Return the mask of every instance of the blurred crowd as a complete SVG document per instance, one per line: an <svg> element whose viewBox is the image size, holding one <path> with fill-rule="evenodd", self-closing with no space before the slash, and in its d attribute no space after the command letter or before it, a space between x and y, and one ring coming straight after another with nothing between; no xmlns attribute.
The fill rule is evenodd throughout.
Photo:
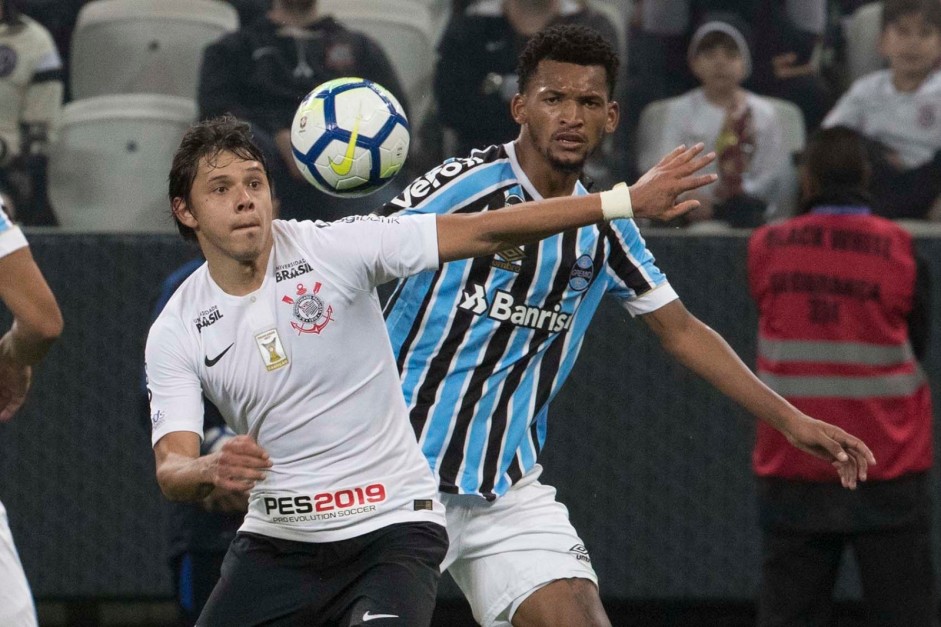
<svg viewBox="0 0 941 627"><path fill-rule="evenodd" d="M414 68L399 67L389 38L348 25L343 6L311 0L201 0L233 5L238 15L238 28L204 47L192 96L199 118L230 111L249 121L268 155L283 217L332 219L372 209L398 191L394 184L376 196L358 200L334 199L315 190L303 180L291 157L289 131L295 105L318 83L341 76L358 75L380 82L398 96L413 121L413 144L406 175L416 175L445 158L513 139L517 128L508 105L516 91L515 58L530 36L549 24L572 23L590 25L620 47L624 64L615 95L621 106L621 125L585 169L597 188L634 180L676 144L701 141L717 153L718 184L699 196L701 207L672 226L694 227L711 223L750 228L799 213L800 197L797 165L805 137L820 127L848 126L866 135L874 171L869 191L876 213L895 219L933 220L941 214L941 77L941 1L937 0L533 0L412 0L426 6L435 23L427 85L414 86ZM0 0L0 121L0 192L8 209L22 225L67 224L49 193L49 155L55 154L64 106L77 99L70 81L70 54L80 14L92 5L119 4L127 0ZM382 3L359 3L381 14L395 9Z"/></svg>

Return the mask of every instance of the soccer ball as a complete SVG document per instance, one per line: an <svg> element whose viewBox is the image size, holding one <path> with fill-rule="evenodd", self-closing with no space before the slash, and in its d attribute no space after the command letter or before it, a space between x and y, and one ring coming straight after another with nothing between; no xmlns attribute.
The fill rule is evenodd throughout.
<svg viewBox="0 0 941 627"><path fill-rule="evenodd" d="M391 93L376 83L360 78L347 77L332 80L318 86L306 96L297 109L291 128L292 151L296 163L303 176L318 189L334 196L354 197L367 195L386 185L402 169L407 156L410 138L409 124L401 105Z"/></svg>

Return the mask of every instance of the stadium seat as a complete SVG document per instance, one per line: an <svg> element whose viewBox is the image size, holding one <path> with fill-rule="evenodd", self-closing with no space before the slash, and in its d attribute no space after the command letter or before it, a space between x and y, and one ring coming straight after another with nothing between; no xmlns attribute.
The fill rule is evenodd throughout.
<svg viewBox="0 0 941 627"><path fill-rule="evenodd" d="M793 102L781 99L764 96L763 98L774 105L779 119L784 127L784 138L789 153L793 155L799 155L805 146L806 138L806 127L801 109Z"/></svg>
<svg viewBox="0 0 941 627"><path fill-rule="evenodd" d="M845 26L846 53L848 77L850 81L854 80L868 73L885 68L885 62L878 50L878 46L881 30L882 2L874 2L860 7L852 15Z"/></svg>
<svg viewBox="0 0 941 627"><path fill-rule="evenodd" d="M431 15L434 31L433 43L436 45L438 40L443 32L451 16L452 10L452 4L451 0L417 0L422 4L427 7Z"/></svg>
<svg viewBox="0 0 941 627"><path fill-rule="evenodd" d="M770 221L788 217L795 214L798 207L800 193L797 169L795 160L803 151L806 141L806 127L802 111L795 103L786 100L769 97L763 97L774 105L779 119L782 123L785 143L788 153L793 159L783 166L790 173L784 178L785 182L777 192L774 206L766 218Z"/></svg>
<svg viewBox="0 0 941 627"><path fill-rule="evenodd" d="M80 10L72 40L70 80L73 98L78 99L107 94L128 93L160 93L195 99L203 48L221 36L238 28L238 14L233 6L222 0L92 0Z"/></svg>
<svg viewBox="0 0 941 627"><path fill-rule="evenodd" d="M619 52L622 64L626 65L628 45L627 44L629 19L633 3L629 0L592 0L588 3L590 7L605 15L611 22L618 34L619 40Z"/></svg>
<svg viewBox="0 0 941 627"><path fill-rule="evenodd" d="M396 70L405 90L408 101L411 128L418 128L432 104L431 81L434 67L436 38L438 34L435 18L427 3L414 0L386 0L379 2L372 0L320 0L318 6L322 13L333 15L350 28L368 34L381 46Z"/></svg>
<svg viewBox="0 0 941 627"><path fill-rule="evenodd" d="M196 105L194 100L159 94L122 94L89 98L71 102L64 107L59 136L49 152L49 193L50 201L62 227L91 231L175 231L167 198L167 178L173 155L185 130L196 117Z"/></svg>
<svg viewBox="0 0 941 627"><path fill-rule="evenodd" d="M647 165L657 163L662 156L658 154L660 141L660 133L665 124L669 104L674 99L668 98L649 103L641 112L636 132L637 162L642 169L646 169Z"/></svg>

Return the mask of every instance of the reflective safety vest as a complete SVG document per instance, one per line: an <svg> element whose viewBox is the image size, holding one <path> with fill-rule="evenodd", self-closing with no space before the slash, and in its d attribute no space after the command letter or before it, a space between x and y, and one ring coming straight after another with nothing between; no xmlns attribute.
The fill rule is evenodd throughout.
<svg viewBox="0 0 941 627"><path fill-rule="evenodd" d="M879 462L868 473L870 480L885 480L932 467L932 403L926 377L914 357L909 340L907 319L912 307L916 268L911 235L890 221L870 215L863 207L822 208L803 216L756 230L749 242L748 266L750 291L759 311L757 376L806 414L839 426L865 441ZM791 446L781 434L764 423L758 423L752 466L757 475L812 481L838 481L831 465Z"/></svg>

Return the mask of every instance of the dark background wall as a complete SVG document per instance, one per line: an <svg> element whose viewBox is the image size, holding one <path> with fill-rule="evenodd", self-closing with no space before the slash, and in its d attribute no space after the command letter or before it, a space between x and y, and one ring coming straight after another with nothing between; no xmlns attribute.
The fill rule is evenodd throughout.
<svg viewBox="0 0 941 627"><path fill-rule="evenodd" d="M58 297L66 316L66 332L37 372L33 396L14 421L0 426L0 499L6 506L27 574L38 599L157 598L171 594L165 559L165 511L155 482L148 424L141 410L141 361L150 308L163 278L194 252L173 236L91 235L29 232L33 250ZM738 601L753 598L757 579L759 542L749 457L753 425L751 418L665 356L644 325L611 302L601 307L574 374L551 410L544 480L556 486L590 551L606 600L703 599ZM654 230L647 241L689 309L727 338L747 363L753 362L756 316L745 288L745 237L737 235L697 236ZM929 361L924 366L935 386L936 406L940 405L941 331L935 314ZM936 287L941 278L941 238L920 237L917 244L931 264ZM840 581L840 595L851 598L859 594L852 566ZM458 595L452 583L441 588L443 598ZM0 329L10 322L5 312L0 314ZM941 564L940 542L936 542L936 564Z"/></svg>

